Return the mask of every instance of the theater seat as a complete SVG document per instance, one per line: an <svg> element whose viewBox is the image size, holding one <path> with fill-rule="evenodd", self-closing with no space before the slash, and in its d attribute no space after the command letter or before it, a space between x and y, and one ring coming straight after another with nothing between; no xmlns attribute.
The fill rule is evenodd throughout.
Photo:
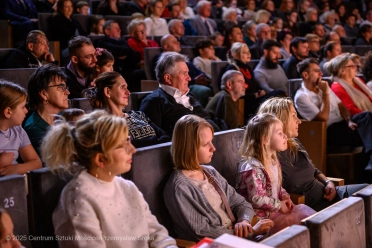
<svg viewBox="0 0 372 248"><path fill-rule="evenodd" d="M1 69L0 72L0 78L13 82L27 89L29 79L32 74L36 69L32 68L24 68L20 69Z"/></svg>
<svg viewBox="0 0 372 248"><path fill-rule="evenodd" d="M304 226L297 225L293 225L289 227L288 227L277 233L260 242L262 244L277 248L299 247L304 248L310 248L310 234L308 229Z"/></svg>
<svg viewBox="0 0 372 248"><path fill-rule="evenodd" d="M161 54L162 53L162 49L160 47L158 48L145 48L144 51L144 60L145 70L146 76L148 80L156 80L155 76L154 78L155 72L154 74L153 70L155 67L155 65L153 64L155 57Z"/></svg>
<svg viewBox="0 0 372 248"><path fill-rule="evenodd" d="M357 192L352 195L354 197L358 197L362 198L364 202L365 214L365 218L366 238L366 243L367 247L372 247L372 187L371 185Z"/></svg>
<svg viewBox="0 0 372 248"><path fill-rule="evenodd" d="M11 53L16 49L13 48L0 48L0 69L6 68L6 60Z"/></svg>
<svg viewBox="0 0 372 248"><path fill-rule="evenodd" d="M212 78L212 87L215 95L216 94L221 90L221 79L226 69L229 64L229 62L225 61L221 61L217 62L213 61L211 64L211 74L213 75Z"/></svg>

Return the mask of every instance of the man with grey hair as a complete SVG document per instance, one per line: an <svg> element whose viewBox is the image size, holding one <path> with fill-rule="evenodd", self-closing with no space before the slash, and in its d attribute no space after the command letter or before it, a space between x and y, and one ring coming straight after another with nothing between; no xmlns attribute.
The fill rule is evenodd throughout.
<svg viewBox="0 0 372 248"><path fill-rule="evenodd" d="M255 44L250 48L251 55L251 59L259 59L261 58L263 54L263 49L262 51L261 46L265 40L270 40L271 38L271 33L269 25L268 25L264 23L261 23L257 25L255 30L257 39Z"/></svg>
<svg viewBox="0 0 372 248"><path fill-rule="evenodd" d="M245 93L247 86L246 86L243 74L239 71L235 70L227 70L223 75L221 81L221 91L216 94L207 104L206 109L212 119L214 119L218 116L225 121L229 129L238 128L242 126L239 122L239 115L244 115L244 113L240 113L238 107L238 99L245 95Z"/></svg>
<svg viewBox="0 0 372 248"><path fill-rule="evenodd" d="M218 127L210 118L208 114L190 91L188 86L191 79L189 75L189 70L186 62L188 61L185 56L176 52L163 52L158 59L155 70L157 79L159 83L159 88L147 96L142 102L140 108L155 124L166 132L170 136L172 136L174 127L177 121L184 115L193 114L205 119L212 125L215 131L219 131Z"/></svg>
<svg viewBox="0 0 372 248"><path fill-rule="evenodd" d="M195 30L199 36L208 36L212 34L216 31L217 31L217 26L216 22L212 19L209 18L209 17L211 13L211 2L204 0L202 0L197 3L197 8L198 14L191 18L190 21L191 25Z"/></svg>
<svg viewBox="0 0 372 248"><path fill-rule="evenodd" d="M257 25L255 21L254 20L250 20L246 22L243 27L243 39L245 43L246 43L248 47L252 47L255 44L256 40L256 32L255 30Z"/></svg>
<svg viewBox="0 0 372 248"><path fill-rule="evenodd" d="M180 42L180 45L183 46L194 46L194 43L192 42L184 36L185 34L185 28L183 23L184 22L178 19L173 19L169 21L168 25L169 33L175 36L178 42Z"/></svg>
<svg viewBox="0 0 372 248"><path fill-rule="evenodd" d="M49 63L53 63L58 65L58 61L55 60L53 54L49 50L48 41L46 37L45 33L39 30L33 30L28 34L25 45L22 45L11 53L6 62L6 68L37 68L41 66L43 61Z"/></svg>

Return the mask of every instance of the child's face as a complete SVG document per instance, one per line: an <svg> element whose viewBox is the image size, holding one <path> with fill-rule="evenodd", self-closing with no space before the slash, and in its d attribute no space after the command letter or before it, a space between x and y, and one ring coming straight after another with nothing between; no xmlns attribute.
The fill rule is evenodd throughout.
<svg viewBox="0 0 372 248"><path fill-rule="evenodd" d="M22 247L20 242L16 239L13 233L14 226L12 221L10 217L7 213L2 213L1 216L0 224L3 228L4 230L4 234L2 238L1 236L0 243L0 247L3 248L20 248ZM12 237L10 239L10 241L8 237Z"/></svg>
<svg viewBox="0 0 372 248"><path fill-rule="evenodd" d="M26 99L19 104L17 105L15 109L11 110L11 114L9 120L11 121L12 125L12 126L16 126L21 125L26 116L26 115L28 112L27 108L26 107Z"/></svg>
<svg viewBox="0 0 372 248"><path fill-rule="evenodd" d="M100 74L104 72L111 72L113 71L113 67L114 61L110 61L104 65L100 67L97 64L97 68L96 68L98 73Z"/></svg>
<svg viewBox="0 0 372 248"><path fill-rule="evenodd" d="M88 8L88 6L84 6L78 9L78 13L84 15L88 15L89 6Z"/></svg>
<svg viewBox="0 0 372 248"><path fill-rule="evenodd" d="M283 133L283 129L282 124L277 122L273 125L270 140L270 149L272 153L280 151L285 151L287 148L287 136Z"/></svg>
<svg viewBox="0 0 372 248"><path fill-rule="evenodd" d="M224 37L221 35L219 35L215 38L214 43L215 41L215 46L221 47L222 46L223 46L224 41Z"/></svg>
<svg viewBox="0 0 372 248"><path fill-rule="evenodd" d="M212 46L202 49L200 49L200 53L201 57L205 58L210 59L214 58L215 52L214 48L212 47L214 46Z"/></svg>
<svg viewBox="0 0 372 248"><path fill-rule="evenodd" d="M97 25L97 28L98 34L103 34L103 26L105 22L105 20L103 19L99 21Z"/></svg>
<svg viewBox="0 0 372 248"><path fill-rule="evenodd" d="M200 142L200 146L197 153L197 157L199 164L206 164L210 162L212 158L214 151L216 150L212 142L213 136L213 134L210 128L206 127L205 127L200 130L199 134Z"/></svg>

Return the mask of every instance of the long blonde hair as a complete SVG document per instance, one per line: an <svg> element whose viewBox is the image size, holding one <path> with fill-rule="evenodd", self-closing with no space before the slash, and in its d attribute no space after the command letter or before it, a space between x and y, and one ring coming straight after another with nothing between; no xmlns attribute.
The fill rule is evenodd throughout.
<svg viewBox="0 0 372 248"><path fill-rule="evenodd" d="M42 158L46 165L50 167L52 171L62 169L69 172L73 171L73 166L76 162L88 169L91 165L92 158L98 153L102 153L109 163L112 161L111 152L121 142L127 138L128 134L128 127L125 119L117 116L109 115L105 110L98 110L88 114L84 115L76 122L75 126L70 126L66 121L61 121L52 126L50 130L44 138L41 146Z"/></svg>

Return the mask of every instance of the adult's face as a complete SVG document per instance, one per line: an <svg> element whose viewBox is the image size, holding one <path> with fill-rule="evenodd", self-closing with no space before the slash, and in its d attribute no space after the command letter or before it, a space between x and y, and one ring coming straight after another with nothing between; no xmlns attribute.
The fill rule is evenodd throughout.
<svg viewBox="0 0 372 248"><path fill-rule="evenodd" d="M356 76L357 72L357 67L352 60L349 60L346 65L342 68L340 70L340 77L347 79L354 78Z"/></svg>
<svg viewBox="0 0 372 248"><path fill-rule="evenodd" d="M346 19L346 23L350 26L353 27L355 25L356 21L355 17L351 15L352 16L350 16Z"/></svg>
<svg viewBox="0 0 372 248"><path fill-rule="evenodd" d="M185 33L185 29L183 23L181 21L177 21L177 22L173 24L173 26L171 30L173 35L180 37L184 35Z"/></svg>
<svg viewBox="0 0 372 248"><path fill-rule="evenodd" d="M49 53L49 50L48 41L45 36L43 36L39 35L38 37L37 35L37 39L36 43L29 43L28 46L29 49L37 59L42 58L48 53Z"/></svg>
<svg viewBox="0 0 372 248"><path fill-rule="evenodd" d="M116 83L109 89L106 97L109 97L109 101L110 101L116 106L120 109L121 109L127 106L129 101L130 91L128 90L128 86L124 78L120 76L116 79Z"/></svg>
<svg viewBox="0 0 372 248"><path fill-rule="evenodd" d="M247 29L246 33L247 32L246 36L251 36L256 37L256 31L255 30L257 25L255 24L253 24L250 29Z"/></svg>
<svg viewBox="0 0 372 248"><path fill-rule="evenodd" d="M339 43L341 42L340 37L336 32L331 32L329 37L329 41L327 42L332 41Z"/></svg>
<svg viewBox="0 0 372 248"><path fill-rule="evenodd" d="M325 34L324 28L323 25L319 24L321 25L316 25L314 29L314 32L313 33L317 35L321 38L323 38Z"/></svg>
<svg viewBox="0 0 372 248"><path fill-rule="evenodd" d="M173 75L169 74L166 74L167 78L166 82L171 86L180 90L182 94L187 94L185 93L189 90L188 86L189 82L191 79L188 73L189 71L187 64L184 62L176 62Z"/></svg>
<svg viewBox="0 0 372 248"><path fill-rule="evenodd" d="M289 49L290 45L291 40L292 42L293 36L290 34L286 34L285 38L281 42L284 48L285 47Z"/></svg>
<svg viewBox="0 0 372 248"><path fill-rule="evenodd" d="M211 4L203 4L205 5L200 8L198 14L199 12L199 15L205 18L209 17L211 13Z"/></svg>
<svg viewBox="0 0 372 248"><path fill-rule="evenodd" d="M265 59L267 59L272 62L276 64L277 64L279 59L281 58L280 49L280 48L275 46L270 49L271 50L267 50L265 49L264 51Z"/></svg>
<svg viewBox="0 0 372 248"><path fill-rule="evenodd" d="M234 27L229 37L231 41L231 44L237 42L243 42L243 36L242 32L240 28L236 27L235 29Z"/></svg>
<svg viewBox="0 0 372 248"><path fill-rule="evenodd" d="M266 40L271 39L271 31L269 26L266 26L262 27L260 31L257 35L258 35L258 39L261 43L262 42Z"/></svg>
<svg viewBox="0 0 372 248"><path fill-rule="evenodd" d="M138 24L135 30L134 29L133 35L134 39L141 41L146 40L146 29L145 25L141 24L139 26Z"/></svg>
<svg viewBox="0 0 372 248"><path fill-rule="evenodd" d="M300 6L302 12L306 12L310 6L310 2L308 1L303 1L303 2Z"/></svg>
<svg viewBox="0 0 372 248"><path fill-rule="evenodd" d="M174 19L178 19L180 17L181 9L180 5L175 5L172 8L171 12L170 10L170 17Z"/></svg>
<svg viewBox="0 0 372 248"><path fill-rule="evenodd" d="M369 41L372 37L372 28L367 28L365 32L363 33L362 34L367 41Z"/></svg>
<svg viewBox="0 0 372 248"><path fill-rule="evenodd" d="M346 36L346 32L344 28L345 27L343 27L340 25L339 24L336 30L335 30L338 35L342 38L345 38Z"/></svg>
<svg viewBox="0 0 372 248"><path fill-rule="evenodd" d="M299 43L297 48L293 48L295 56L301 59L301 60L307 58L309 53L309 46L308 42L301 42Z"/></svg>
<svg viewBox="0 0 372 248"><path fill-rule="evenodd" d="M318 84L322 77L322 73L320 68L317 64L311 63L307 72L306 71L306 76L305 80L310 83L314 85L318 85Z"/></svg>
<svg viewBox="0 0 372 248"><path fill-rule="evenodd" d="M73 13L73 5L71 1L65 1L63 5L62 12L62 13L65 17L69 19Z"/></svg>
<svg viewBox="0 0 372 248"><path fill-rule="evenodd" d="M289 20L290 22L295 23L297 22L297 18L298 16L297 12L292 12L289 16Z"/></svg>
<svg viewBox="0 0 372 248"><path fill-rule="evenodd" d="M239 99L241 97L245 95L246 87L245 81L243 75L237 74L235 74L233 80L231 84L231 95L233 95L235 99Z"/></svg>
<svg viewBox="0 0 372 248"><path fill-rule="evenodd" d="M334 14L330 14L326 20L326 23L330 25L332 28L335 24L335 18Z"/></svg>
<svg viewBox="0 0 372 248"><path fill-rule="evenodd" d="M312 51L318 52L320 49L320 39L318 38L316 38L312 40L309 43L309 49Z"/></svg>
<svg viewBox="0 0 372 248"><path fill-rule="evenodd" d="M172 35L170 35L167 39L163 47L164 51L180 52L181 51L180 42L178 42L176 38Z"/></svg>
<svg viewBox="0 0 372 248"><path fill-rule="evenodd" d="M270 11L268 12L273 12L275 9L274 2L272 1L268 1L267 3L266 10Z"/></svg>
<svg viewBox="0 0 372 248"><path fill-rule="evenodd" d="M249 49L248 46L244 45L241 49L240 54L237 58L239 60L244 63L248 63L251 59L251 54Z"/></svg>
<svg viewBox="0 0 372 248"><path fill-rule="evenodd" d="M59 77L55 77L49 83L47 88L42 90L39 94L45 100L43 101L47 101L49 106L51 106L54 110L54 114L56 114L62 110L68 108L68 96L70 93L68 89L66 87L66 82L60 78Z"/></svg>
<svg viewBox="0 0 372 248"><path fill-rule="evenodd" d="M327 52L330 58L331 59L341 54L342 54L342 49L340 44L338 43L339 44L335 44L333 48L330 52Z"/></svg>
<svg viewBox="0 0 372 248"><path fill-rule="evenodd" d="M94 69L96 65L97 60L94 47L90 45L84 45L83 47L78 50L77 56L73 56L72 61L72 62L76 64L79 69L86 73L91 73Z"/></svg>
<svg viewBox="0 0 372 248"><path fill-rule="evenodd" d="M314 10L309 14L308 19L308 21L312 21L313 22L317 21L318 17L317 11L315 10Z"/></svg>
<svg viewBox="0 0 372 248"><path fill-rule="evenodd" d="M121 31L120 27L118 23L112 23L109 28L108 27L105 31L105 33L108 37L116 39L120 39L121 37Z"/></svg>
<svg viewBox="0 0 372 248"><path fill-rule="evenodd" d="M288 125L287 130L288 134L286 134L288 138L294 138L298 136L298 132L299 124L301 124L301 122L299 118L297 117L297 113L294 107L291 104L290 109L290 115L288 119Z"/></svg>

